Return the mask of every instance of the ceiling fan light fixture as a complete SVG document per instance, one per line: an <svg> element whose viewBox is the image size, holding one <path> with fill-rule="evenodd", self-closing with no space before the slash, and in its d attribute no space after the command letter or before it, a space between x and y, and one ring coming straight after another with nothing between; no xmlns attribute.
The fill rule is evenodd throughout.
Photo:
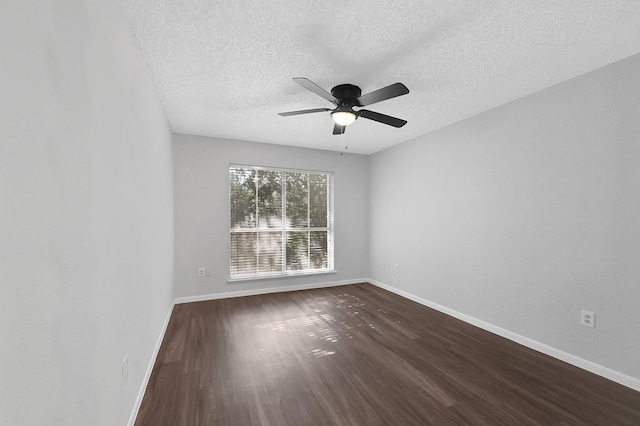
<svg viewBox="0 0 640 426"><path fill-rule="evenodd" d="M331 117L335 123L341 126L347 126L355 121L357 117L355 113L349 108L339 107L331 113Z"/></svg>

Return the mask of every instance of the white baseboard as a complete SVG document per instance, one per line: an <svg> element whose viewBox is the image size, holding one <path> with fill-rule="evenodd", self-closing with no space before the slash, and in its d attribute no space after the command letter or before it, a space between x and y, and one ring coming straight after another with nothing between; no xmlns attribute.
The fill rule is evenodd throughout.
<svg viewBox="0 0 640 426"><path fill-rule="evenodd" d="M328 282L298 285L284 286L247 290L202 295L182 297L175 298L174 303L177 304L229 298L240 297L264 294L301 290L331 287L358 283L369 282L370 280L366 278L360 279Z"/></svg>
<svg viewBox="0 0 640 426"><path fill-rule="evenodd" d="M560 350L545 344L510 331L462 313L419 297L399 289L371 279L366 279L367 282L421 304L451 316L505 338L542 353L623 385L640 392L640 379L635 378Z"/></svg>
<svg viewBox="0 0 640 426"><path fill-rule="evenodd" d="M128 422L128 426L133 426L134 424L150 379L153 368L162 343L171 317L175 303L172 303L163 325L155 347L140 388L131 414Z"/></svg>

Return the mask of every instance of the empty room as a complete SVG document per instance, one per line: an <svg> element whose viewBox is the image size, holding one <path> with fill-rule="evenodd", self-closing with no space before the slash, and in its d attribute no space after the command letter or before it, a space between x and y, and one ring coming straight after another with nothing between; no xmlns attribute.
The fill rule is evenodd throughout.
<svg viewBox="0 0 640 426"><path fill-rule="evenodd" d="M217 425L640 425L640 42L640 3L632 0L582 1L283 2L180 0L7 0L0 3L0 325L0 425L162 426Z"/></svg>

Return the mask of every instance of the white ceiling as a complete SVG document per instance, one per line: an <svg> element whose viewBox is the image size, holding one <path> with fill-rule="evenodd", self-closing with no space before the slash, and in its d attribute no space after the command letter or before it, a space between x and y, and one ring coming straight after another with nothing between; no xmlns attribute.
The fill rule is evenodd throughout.
<svg viewBox="0 0 640 426"><path fill-rule="evenodd" d="M405 1L397 0L348 1L152 0L122 0L144 57L174 132L331 150L368 154L373 153L629 56L640 52L640 0L541 0ZM366 93L399 81L408 87L411 93L366 108L407 120L409 124L399 129L361 118L347 128L345 135L332 136L333 123L328 112L287 117L278 116L277 112L333 106L292 81L292 77L307 77L328 91L339 83L357 84Z"/></svg>

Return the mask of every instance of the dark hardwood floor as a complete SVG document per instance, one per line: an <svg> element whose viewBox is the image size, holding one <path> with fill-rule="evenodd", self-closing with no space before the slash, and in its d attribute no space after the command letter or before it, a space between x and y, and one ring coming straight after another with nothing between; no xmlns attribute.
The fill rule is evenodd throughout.
<svg viewBox="0 0 640 426"><path fill-rule="evenodd" d="M640 393L522 346L369 284L356 285L182 304L175 307L136 421L136 425L539 425L640 425Z"/></svg>

